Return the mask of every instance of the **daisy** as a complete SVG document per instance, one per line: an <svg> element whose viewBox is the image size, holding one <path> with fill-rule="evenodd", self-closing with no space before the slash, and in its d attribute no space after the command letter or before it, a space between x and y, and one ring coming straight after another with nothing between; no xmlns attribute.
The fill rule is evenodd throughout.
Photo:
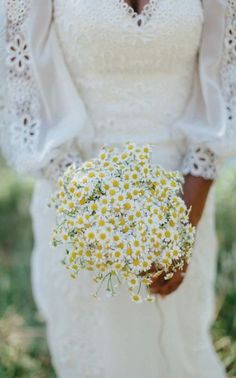
<svg viewBox="0 0 236 378"><path fill-rule="evenodd" d="M131 300L136 303L142 303L142 299L140 295L138 294L134 294L131 296Z"/></svg>

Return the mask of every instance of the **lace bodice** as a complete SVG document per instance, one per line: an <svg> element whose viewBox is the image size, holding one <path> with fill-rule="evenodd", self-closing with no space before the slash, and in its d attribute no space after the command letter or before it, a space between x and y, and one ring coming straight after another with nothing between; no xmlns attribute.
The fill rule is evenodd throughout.
<svg viewBox="0 0 236 378"><path fill-rule="evenodd" d="M19 169L31 172L40 172L49 177L53 170L59 171L72 162L76 151L83 155L89 144L118 143L128 140L134 140L141 143L150 142L160 145L172 139L179 145L183 155L183 172L214 179L219 141L226 151L228 144L227 131L236 129L234 119L235 81L232 74L235 61L230 41L234 36L235 2L231 0L224 4L217 0L213 12L218 18L216 23L210 13L209 0L150 0L139 15L123 0L57 0L45 3L35 0L5 0L6 13L7 71L7 108L3 142L4 152L10 163ZM226 44L223 61L218 58L225 38ZM212 57L206 50L207 41L212 41ZM209 56L214 62L214 70L205 64ZM218 82L219 74L221 68L223 80L222 91ZM173 130L182 129L182 135L173 134ZM228 120L224 115L228 110ZM218 125L214 129L214 119ZM77 139L79 146L74 146Z"/></svg>
<svg viewBox="0 0 236 378"><path fill-rule="evenodd" d="M136 14L124 1L112 0L66 2L62 0L56 0L54 17L57 31L66 62L90 114L96 133L96 139L106 142L117 142L124 139L138 139L142 142L160 141L169 137L168 127L180 116L191 90L191 85L196 56L200 40L203 16L200 0L180 0L167 2L163 0L153 0L146 6L141 15Z"/></svg>

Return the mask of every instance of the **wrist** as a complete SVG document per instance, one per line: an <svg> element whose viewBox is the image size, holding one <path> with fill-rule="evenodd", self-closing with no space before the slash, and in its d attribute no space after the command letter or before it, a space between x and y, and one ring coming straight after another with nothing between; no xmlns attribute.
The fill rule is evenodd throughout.
<svg viewBox="0 0 236 378"><path fill-rule="evenodd" d="M203 212L208 195L210 189L214 181L214 180L210 179L206 179L202 177L197 177L189 174L185 176L185 180L183 186L183 194L182 196L187 208L190 208L190 212L189 217L191 223L195 226L198 224Z"/></svg>

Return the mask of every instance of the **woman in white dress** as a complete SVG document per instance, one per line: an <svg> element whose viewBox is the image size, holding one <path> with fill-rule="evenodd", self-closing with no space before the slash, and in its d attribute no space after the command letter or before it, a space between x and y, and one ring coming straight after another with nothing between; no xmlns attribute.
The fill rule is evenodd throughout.
<svg viewBox="0 0 236 378"><path fill-rule="evenodd" d="M5 126L2 131L2 149L7 161L20 172L28 173L38 177L31 208L35 237L35 245L32 261L32 280L35 299L46 321L49 344L53 363L59 378L224 378L225 372L213 348L209 330L214 317L214 287L217 246L214 225L214 191L212 183L216 176L218 162L228 155L235 153L236 127L235 121L236 97L236 0L152 0L126 0L5 0L4 9L6 22L7 82ZM184 191L186 203L193 206L190 220L198 226L194 254L184 279L178 275L164 285L158 280L153 283L152 290L167 296L157 296L155 303L138 305L131 303L125 291L113 299L96 301L90 296L91 286L86 272L78 280L70 280L61 262L63 251L51 249L49 245L51 228L55 220L53 212L46 206L57 177L69 164L93 157L103 144L120 144L128 140L143 143L152 143L154 152L153 161L167 168L181 169L186 176Z"/></svg>

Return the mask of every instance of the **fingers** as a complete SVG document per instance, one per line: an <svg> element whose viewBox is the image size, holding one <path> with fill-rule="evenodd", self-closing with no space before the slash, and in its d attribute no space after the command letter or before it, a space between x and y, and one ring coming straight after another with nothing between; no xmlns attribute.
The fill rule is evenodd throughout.
<svg viewBox="0 0 236 378"><path fill-rule="evenodd" d="M170 294L176 290L177 290L179 286L180 286L182 282L177 283L179 284L169 284L169 283L162 287L157 286L153 286L149 288L151 294L158 294L164 297L165 296Z"/></svg>
<svg viewBox="0 0 236 378"><path fill-rule="evenodd" d="M156 293L160 291L167 283L167 280L165 280L164 275L165 274L162 274L156 278L155 275L152 282L150 286L149 287L150 292L152 293Z"/></svg>
<svg viewBox="0 0 236 378"><path fill-rule="evenodd" d="M178 289L182 282L182 281L177 282L179 283L174 283L174 284L172 283L168 284L162 289L160 294L165 296L170 294Z"/></svg>
<svg viewBox="0 0 236 378"><path fill-rule="evenodd" d="M165 296L170 294L177 289L180 284L176 285L173 285L169 283L162 287L157 286L153 286L149 288L151 294L158 294L162 296Z"/></svg>
<svg viewBox="0 0 236 378"><path fill-rule="evenodd" d="M166 280L165 277L165 273L160 274L157 278L154 273L153 278L153 280L150 286L149 285L149 290L151 294L157 294L162 296L163 297L170 294L176 290L177 290L183 281L186 274L188 268L188 264L186 263L185 263L182 270L180 270L175 273L171 279Z"/></svg>
<svg viewBox="0 0 236 378"><path fill-rule="evenodd" d="M177 290L183 281L184 277L182 275L183 272L179 272L181 273L176 274L173 278L169 280L165 280L164 277L161 277L161 281L158 277L158 279L153 281L149 288L151 294L158 294L163 296L168 295Z"/></svg>

